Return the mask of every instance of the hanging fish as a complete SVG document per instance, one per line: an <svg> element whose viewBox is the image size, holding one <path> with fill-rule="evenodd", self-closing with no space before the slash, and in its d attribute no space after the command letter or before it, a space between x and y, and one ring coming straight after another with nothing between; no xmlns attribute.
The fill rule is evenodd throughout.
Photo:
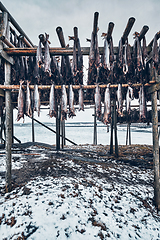
<svg viewBox="0 0 160 240"><path fill-rule="evenodd" d="M67 96L66 89L65 85L62 85L62 90L61 105L61 112L62 120L67 120Z"/></svg>
<svg viewBox="0 0 160 240"><path fill-rule="evenodd" d="M124 56L123 69L123 73L126 74L127 74L128 70L128 61L127 57L128 47L128 38L125 42L124 52Z"/></svg>
<svg viewBox="0 0 160 240"><path fill-rule="evenodd" d="M52 119L53 115L55 118L57 115L56 111L56 107L55 100L56 102L55 95L55 90L54 85L53 83L50 90L50 94L49 107L50 105L49 115Z"/></svg>
<svg viewBox="0 0 160 240"><path fill-rule="evenodd" d="M35 85L34 90L34 111L37 111L38 117L40 116L40 97L38 89L38 85Z"/></svg>
<svg viewBox="0 0 160 240"><path fill-rule="evenodd" d="M129 115L131 112L131 100L133 100L133 90L129 85L128 87L126 97L126 110Z"/></svg>
<svg viewBox="0 0 160 240"><path fill-rule="evenodd" d="M111 66L114 61L114 53L113 44L113 40L111 36L109 44L110 53L110 57L109 55L110 59L110 65L111 63Z"/></svg>
<svg viewBox="0 0 160 240"><path fill-rule="evenodd" d="M79 112L80 110L84 111L84 107L83 98L83 91L82 86L80 86L79 93Z"/></svg>
<svg viewBox="0 0 160 240"><path fill-rule="evenodd" d="M103 58L103 67L106 69L110 70L110 51L108 41L107 42L107 37L105 37L104 43Z"/></svg>
<svg viewBox="0 0 160 240"><path fill-rule="evenodd" d="M72 85L70 85L69 90L69 115L68 113L69 118L75 116L76 116L74 106L74 94L73 90Z"/></svg>
<svg viewBox="0 0 160 240"><path fill-rule="evenodd" d="M101 117L101 99L100 90L98 84L96 85L95 96L95 102L96 114L98 121Z"/></svg>
<svg viewBox="0 0 160 240"><path fill-rule="evenodd" d="M140 121L144 121L146 118L146 101L144 89L144 85L142 85L141 87L140 85L139 100L139 115Z"/></svg>
<svg viewBox="0 0 160 240"><path fill-rule="evenodd" d="M118 84L117 96L117 100L118 106L117 107L117 111L121 118L123 115L123 105L122 90L122 84Z"/></svg>
<svg viewBox="0 0 160 240"><path fill-rule="evenodd" d="M44 72L48 73L51 78L51 68L50 67L51 59L49 51L49 43L48 42L49 36L50 35L45 33L46 37L45 47L44 62Z"/></svg>
<svg viewBox="0 0 160 240"><path fill-rule="evenodd" d="M37 48L36 56L36 60L38 68L44 67L43 66L43 60L42 49L41 42L39 39L39 44Z"/></svg>
<svg viewBox="0 0 160 240"><path fill-rule="evenodd" d="M137 69L138 71L142 71L144 68L143 60L142 51L141 45L138 37L136 38L137 46Z"/></svg>
<svg viewBox="0 0 160 240"><path fill-rule="evenodd" d="M30 117L32 117L31 100L29 85L30 82L27 80L27 84L26 99L26 114Z"/></svg>
<svg viewBox="0 0 160 240"><path fill-rule="evenodd" d="M18 108L17 121L19 121L22 117L24 120L24 92L22 86L22 85L24 81L21 80L20 83L20 85L18 97Z"/></svg>
<svg viewBox="0 0 160 240"><path fill-rule="evenodd" d="M103 123L107 125L110 121L108 120L110 120L111 108L110 93L109 85L111 84L108 84L106 90L105 89L104 104L104 108L103 119Z"/></svg>
<svg viewBox="0 0 160 240"><path fill-rule="evenodd" d="M72 64L72 68L74 79L76 77L77 73L77 59L76 46L76 42L74 38L73 51L73 57L72 61L73 60ZM76 82L75 80L74 82Z"/></svg>
<svg viewBox="0 0 160 240"><path fill-rule="evenodd" d="M143 40L143 45L142 50L144 65L144 67L146 67L146 63L147 57L148 56L147 52L146 39L144 35Z"/></svg>
<svg viewBox="0 0 160 240"><path fill-rule="evenodd" d="M118 55L118 67L121 68L122 68L123 64L123 39L121 38L119 42L119 46Z"/></svg>

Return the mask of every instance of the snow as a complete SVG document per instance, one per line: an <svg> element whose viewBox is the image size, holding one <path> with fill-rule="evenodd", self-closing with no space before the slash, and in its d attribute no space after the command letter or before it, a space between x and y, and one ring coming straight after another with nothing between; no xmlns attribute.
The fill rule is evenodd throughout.
<svg viewBox="0 0 160 240"><path fill-rule="evenodd" d="M75 176L60 176L56 177L50 176L38 176L26 183L25 185L16 187L12 192L8 193L1 191L0 204L0 227L1 239L32 239L36 240L53 239L70 240L81 239L140 239L150 240L160 239L160 216L157 212L153 204L153 187L151 183L153 180L153 171L149 167L148 169L130 166L126 164L117 163L116 159L109 159L110 163L108 166L101 164L86 164L86 172L84 175L84 170L78 161L73 161L70 157L65 159L57 156L55 152L51 153L57 157L57 163L73 169L79 172L79 177ZM19 154L14 155L19 163L14 162L12 167L16 170L26 164L27 159L27 155ZM4 171L4 166L5 158L1 154L0 169L0 173ZM40 157L45 162L48 156L45 150ZM83 146L83 149L96 150L96 146ZM4 186L4 179L0 174L0 187ZM47 168L48 173L52 171L52 165ZM99 158L93 152L92 157ZM77 156L84 155L78 152ZM29 149L35 151L35 147ZM72 155L76 155L74 151ZM106 161L102 158L102 162Z"/></svg>

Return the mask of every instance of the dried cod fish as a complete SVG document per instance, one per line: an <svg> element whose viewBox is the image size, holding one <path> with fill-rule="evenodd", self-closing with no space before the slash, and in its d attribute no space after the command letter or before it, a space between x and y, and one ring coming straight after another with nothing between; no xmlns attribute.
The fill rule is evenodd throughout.
<svg viewBox="0 0 160 240"><path fill-rule="evenodd" d="M18 108L17 121L19 121L22 117L24 120L24 92L22 88L22 85L24 81L21 80L20 83L20 85L18 97Z"/></svg>
<svg viewBox="0 0 160 240"><path fill-rule="evenodd" d="M76 116L74 106L74 94L73 90L72 85L70 85L69 90L69 116L68 114L69 118L75 116Z"/></svg>
<svg viewBox="0 0 160 240"><path fill-rule="evenodd" d="M50 91L50 96L49 107L50 105L49 115L52 119L53 115L55 118L57 115L56 111L55 96L55 91L54 84L52 84Z"/></svg>
<svg viewBox="0 0 160 240"><path fill-rule="evenodd" d="M35 85L34 90L34 111L37 111L38 117L40 116L40 97L38 89L38 85Z"/></svg>
<svg viewBox="0 0 160 240"><path fill-rule="evenodd" d="M27 84L26 99L26 114L30 117L32 117L32 112L31 103L31 99L29 85L30 82L27 80Z"/></svg>

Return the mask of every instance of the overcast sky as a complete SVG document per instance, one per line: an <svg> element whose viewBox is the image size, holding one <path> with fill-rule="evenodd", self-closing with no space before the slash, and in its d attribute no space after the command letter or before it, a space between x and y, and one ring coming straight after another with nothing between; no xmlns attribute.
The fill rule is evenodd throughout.
<svg viewBox="0 0 160 240"><path fill-rule="evenodd" d="M134 16L136 20L129 36L129 43L133 45L133 33L136 31L140 32L144 25L149 25L149 32L146 34L147 44L151 41L156 32L160 31L160 0L42 0L3 0L2 3L8 10L35 45L38 45L38 34L47 32L50 35L51 47L60 47L56 32L56 27L61 26L63 30L66 42L72 46L72 42L69 42L68 35L73 35L73 28L78 26L78 32L81 44L81 46L89 46L89 43L86 42L86 38L90 38L93 27L93 20L94 12L99 11L99 17L98 22L99 30L99 46L103 46L103 42L100 36L102 32L106 32L108 27L108 23L112 21L115 24L113 32L113 40L114 46L118 45L119 40L123 33L129 18Z"/></svg>

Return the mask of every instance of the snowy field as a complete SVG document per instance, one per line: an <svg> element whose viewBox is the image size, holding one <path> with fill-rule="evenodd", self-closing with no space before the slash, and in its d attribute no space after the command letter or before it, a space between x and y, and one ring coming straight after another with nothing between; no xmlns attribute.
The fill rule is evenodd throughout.
<svg viewBox="0 0 160 240"><path fill-rule="evenodd" d="M33 239L38 240L63 239L87 239L140 239L151 240L160 239L160 217L155 208L153 202L153 179L151 146L147 146L143 149L137 146L127 147L122 147L119 159L108 155L108 147L104 146L82 145L84 146L74 147L75 151L71 151L71 147L58 153L51 148L36 146L31 146L27 148L16 149L13 154L13 176L14 188L11 193L4 193L4 178L5 164L4 151L0 151L0 188L1 192L0 203L0 227L1 239Z"/></svg>

